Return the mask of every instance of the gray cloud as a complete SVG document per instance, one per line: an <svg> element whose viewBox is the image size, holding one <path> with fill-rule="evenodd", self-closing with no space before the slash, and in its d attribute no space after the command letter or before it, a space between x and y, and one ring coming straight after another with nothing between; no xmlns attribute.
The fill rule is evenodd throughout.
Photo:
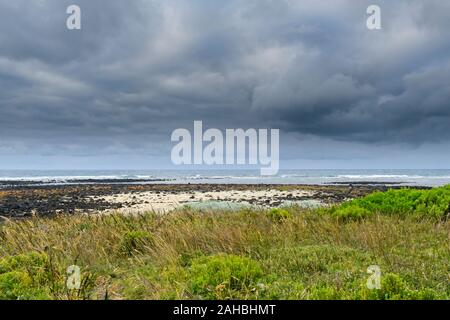
<svg viewBox="0 0 450 320"><path fill-rule="evenodd" d="M382 8L383 30L371 32L365 28L365 8L374 1L281 1L258 0L208 1L143 0L125 1L74 0L12 1L0 0L0 136L0 153L84 155L130 153L165 154L170 147L169 134L174 128L192 126L192 121L199 119L213 127L279 127L286 135L302 139L308 137L355 144L417 145L449 142L450 106L450 41L448 36L450 4L439 0L376 1ZM82 31L70 31L65 28L65 9L72 3L82 7Z"/></svg>

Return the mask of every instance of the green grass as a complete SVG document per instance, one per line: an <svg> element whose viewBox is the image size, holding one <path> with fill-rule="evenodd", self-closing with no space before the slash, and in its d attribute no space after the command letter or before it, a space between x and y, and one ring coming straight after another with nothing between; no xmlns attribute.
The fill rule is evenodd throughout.
<svg viewBox="0 0 450 320"><path fill-rule="evenodd" d="M450 222L448 216L448 187L429 190L397 190L374 194L330 208L310 210L295 207L271 210L256 210L244 209L238 212L184 209L165 215L149 213L137 216L126 216L117 214L100 216L77 215L73 216L63 215L48 219L35 217L25 220L8 222L0 226L0 299L450 299ZM377 264L381 269L381 289L370 290L365 286L368 278L367 267ZM79 289L67 289L67 267L77 264L81 269L81 285Z"/></svg>
<svg viewBox="0 0 450 320"><path fill-rule="evenodd" d="M148 232L139 230L134 230L132 231L127 231L123 236L121 242L121 249L124 254L128 255L132 255L135 253L139 253L145 250L145 247L153 245L153 239L152 235Z"/></svg>

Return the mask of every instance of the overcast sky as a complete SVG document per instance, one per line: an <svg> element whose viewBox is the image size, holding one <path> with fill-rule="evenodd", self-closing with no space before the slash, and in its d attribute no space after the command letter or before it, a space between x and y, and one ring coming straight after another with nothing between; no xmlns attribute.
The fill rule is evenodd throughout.
<svg viewBox="0 0 450 320"><path fill-rule="evenodd" d="M97 168L165 168L170 166L171 132L177 128L193 128L193 120L202 120L205 127L226 128L279 128L281 132L281 166L287 168L449 168L450 153L450 1L438 0L355 1L351 0L229 0L225 1L121 0L0 0L0 168L37 168L66 169ZM382 29L371 31L366 28L366 7L374 3L381 7ZM82 13L82 30L66 29L66 8L72 4L80 5Z"/></svg>

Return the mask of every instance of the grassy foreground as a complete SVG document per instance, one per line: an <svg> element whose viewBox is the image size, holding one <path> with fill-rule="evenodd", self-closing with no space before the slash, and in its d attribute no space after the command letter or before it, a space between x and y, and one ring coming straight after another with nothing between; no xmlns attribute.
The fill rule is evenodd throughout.
<svg viewBox="0 0 450 320"><path fill-rule="evenodd" d="M328 209L308 210L297 208L265 210L244 210L237 212L202 212L185 209L161 216L149 213L134 217L121 215L97 216L77 215L4 222L0 227L0 299L450 299L450 222L448 218L450 186L432 190L401 190L375 194ZM366 285L369 275L366 268L377 264L381 269L381 289L369 290ZM66 283L74 280L67 270L70 265L80 266L81 282L79 289L68 289Z"/></svg>

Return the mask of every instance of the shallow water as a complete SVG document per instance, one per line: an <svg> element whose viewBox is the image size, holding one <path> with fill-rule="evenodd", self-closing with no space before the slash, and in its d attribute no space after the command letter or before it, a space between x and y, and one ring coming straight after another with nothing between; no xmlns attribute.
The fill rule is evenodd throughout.
<svg viewBox="0 0 450 320"><path fill-rule="evenodd" d="M188 204L184 205L184 207L195 209L204 210L217 210L238 211L242 209L253 208L253 209L262 208L262 206L258 205L253 205L245 203L240 203L229 201L216 201L212 200L210 201L205 201L195 202ZM286 207L297 206L303 208L317 208L322 207L325 205L318 200L312 199L310 200L289 201L285 201L278 207Z"/></svg>
<svg viewBox="0 0 450 320"><path fill-rule="evenodd" d="M204 201L200 202L195 202L185 205L184 206L184 207L201 210L217 210L238 211L247 208L251 208L258 207L249 204L232 202L230 201Z"/></svg>

